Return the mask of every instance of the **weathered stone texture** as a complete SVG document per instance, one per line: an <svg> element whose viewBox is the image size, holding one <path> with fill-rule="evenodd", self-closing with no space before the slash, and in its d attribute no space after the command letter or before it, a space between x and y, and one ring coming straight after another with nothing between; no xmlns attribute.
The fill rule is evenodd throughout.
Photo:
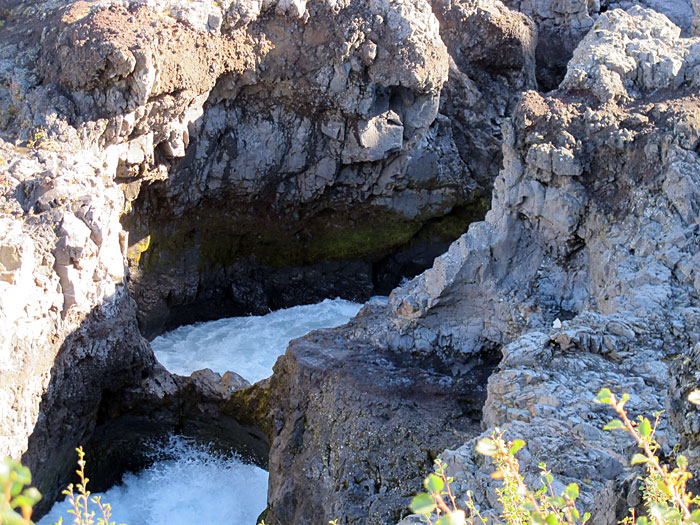
<svg viewBox="0 0 700 525"><path fill-rule="evenodd" d="M689 352L700 336L696 263L698 210L694 188L700 167L697 151L700 124L697 92L685 75L668 98L667 85L654 84L655 55L638 56L635 67L626 68L630 55L609 53L608 42L624 37L627 54L644 47L648 33L630 32L632 27L644 27L661 42L654 47L665 60L681 55L680 69L693 62L696 40L679 38L680 30L655 13L634 8L627 13L614 10L601 15L592 31L581 44L567 74L568 79L585 63L607 60L611 67L592 67L591 82L562 84L566 89L545 97L531 92L523 96L506 131L504 168L496 182L492 207L484 223L476 223L429 271L391 294L390 302L399 334L394 343L406 349L471 353L489 345L506 343L498 370L490 377L484 415L485 436L495 427L506 428L510 439L523 438L529 443L521 458L527 481L537 487L537 463L544 460L561 483L582 479L582 505L593 513L593 523L616 523L640 498L631 488L634 477L626 468L630 440L601 430L611 413L593 403L593 396L604 386L632 396L628 405L634 413L652 414L663 406L669 381L669 363ZM458 490L476 489L475 498L486 510L498 507L488 464L474 452L473 442L443 455L458 483ZM619 103L599 104L597 85L607 83L610 71L633 70L626 85L621 81ZM679 439L664 415L657 434L665 451ZM675 425L687 433L692 425Z"/></svg>

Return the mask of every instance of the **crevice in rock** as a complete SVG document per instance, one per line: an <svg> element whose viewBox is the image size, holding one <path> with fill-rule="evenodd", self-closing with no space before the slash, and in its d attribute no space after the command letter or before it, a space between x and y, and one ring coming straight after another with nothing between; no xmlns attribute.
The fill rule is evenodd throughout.
<svg viewBox="0 0 700 525"><path fill-rule="evenodd" d="M431 219L425 222L407 244L399 248L393 253L381 259L373 264L373 275L374 293L378 295L387 295L405 279L410 279L432 266L434 259L445 252L449 247L452 241L467 231L469 224L483 219L488 209L487 198L481 199L482 207L476 206L472 207L458 206L444 216Z"/></svg>
<svg viewBox="0 0 700 525"><path fill-rule="evenodd" d="M141 333L150 338L176 326L228 316L254 314L338 296L355 301L364 301L373 295L389 293L403 277L411 277L431 266L434 259L475 220L483 219L487 208L485 198L472 197L471 203L458 206L444 216L425 220L412 220L365 205L324 207L322 203L299 205L292 215L276 210L269 201L243 203L233 194L227 192L215 199L205 199L195 208L187 209L178 216L171 213L163 182L155 182L143 188L130 213L121 219L132 240L146 239L147 249L133 257L131 263L132 289L139 308Z"/></svg>

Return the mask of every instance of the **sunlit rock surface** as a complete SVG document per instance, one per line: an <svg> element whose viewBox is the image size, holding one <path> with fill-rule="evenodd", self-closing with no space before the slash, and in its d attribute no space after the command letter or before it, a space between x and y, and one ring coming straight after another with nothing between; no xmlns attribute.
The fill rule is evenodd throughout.
<svg viewBox="0 0 700 525"><path fill-rule="evenodd" d="M630 406L649 414L669 402L658 433L665 447L694 445L694 421L681 378L694 377L694 346L698 339L699 85L698 2L405 1L142 2L102 1L14 3L0 11L0 424L0 453L25 457L49 503L67 479L76 444L89 442L105 455L104 468L129 466L134 427L153 435L179 425L202 437L217 431L227 443L248 443L261 464L270 446L270 520L299 516L310 521L337 517L291 496L323 481L330 507L360 522L398 521L434 455L443 449L460 486L470 486L485 512L494 512L494 481L472 452L474 436L497 425L528 441L522 468L530 479L544 459L561 481L582 480L582 503L599 523L614 523L635 500L624 444L599 430L609 415L589 402L601 385L633 394ZM271 380L251 387L236 374L175 377L157 365L145 338L177 324L340 296L363 299L432 264L432 268L393 292L387 305L373 304L348 328L308 336L291 346ZM415 408L398 387L406 381L418 390L437 384ZM405 428L385 442L368 429ZM485 379L500 354L503 359L483 392ZM669 367L678 372L668 401ZM434 426L458 428L435 439ZM292 464L307 473L284 479ZM365 444L342 453L344 443ZM438 397L451 408L437 412ZM332 412L323 403L332 394Z"/></svg>

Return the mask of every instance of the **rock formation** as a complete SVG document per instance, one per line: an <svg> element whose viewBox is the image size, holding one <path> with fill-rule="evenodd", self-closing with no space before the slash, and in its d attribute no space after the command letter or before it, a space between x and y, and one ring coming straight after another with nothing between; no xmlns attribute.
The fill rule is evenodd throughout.
<svg viewBox="0 0 700 525"><path fill-rule="evenodd" d="M485 345L503 344L503 359L489 381L483 422L486 436L497 426L529 442L521 461L531 486L538 486L536 465L544 460L561 484L582 479L582 502L593 514L592 523L614 523L640 502L633 476L626 468L630 441L600 429L612 415L592 402L601 387L632 394L629 406L636 413L651 414L663 407L670 379L669 362L692 370L693 354L687 354L699 338L697 242L700 111L697 89L698 39L680 39L681 30L660 14L636 7L627 11L613 10L602 14L575 52L560 90L545 97L533 92L524 95L512 119L504 146L504 168L496 182L492 207L485 222L476 224L428 271L391 295L390 304L406 348L435 348L435 341L450 341L444 351L472 353ZM476 498L486 509L495 507L494 481L487 477L490 467L474 452L474 442L444 454L460 490L476 489ZM676 429L691 436L695 409L682 398L695 383L675 379L670 426L666 415L660 420L659 437L665 448L677 443Z"/></svg>
<svg viewBox="0 0 700 525"><path fill-rule="evenodd" d="M600 386L631 393L630 408L649 414L668 404L658 432L665 449L679 442L698 466L696 409L684 397L696 386L700 280L697 254L700 205L700 7L696 0L624 2L527 0L265 1L48 0L0 8L0 453L24 457L50 502L67 478L76 444L89 444L98 456L91 463L113 475L144 460L114 453L139 440L177 430L246 450L271 469L268 524L312 522L337 518L356 523L398 522L436 454L446 459L460 489L471 488L486 513L498 512L488 466L473 453L474 437L497 426L529 442L520 457L530 483L537 477L536 463L544 459L560 482L583 481L581 502L599 524L613 523L638 501L633 473L625 466L629 443L600 429L610 415L591 401ZM232 374L195 373L189 378L174 377L157 364L145 338L180 323L312 301L332 294L364 299L431 265L430 269L392 292L387 304L374 300L346 327L315 333L292 343L270 379L251 387Z"/></svg>
<svg viewBox="0 0 700 525"><path fill-rule="evenodd" d="M485 355L466 360L431 360L367 343L356 336L367 327L384 323L386 306L371 301L356 319L342 328L315 332L292 343L286 353L277 363L268 388L271 447L269 458L270 481L265 522L275 524L330 520L341 516L345 523L392 523L405 515L407 502L433 466L433 461L439 452L457 443L462 443L479 432L480 411L485 399L485 382L497 361L497 355Z"/></svg>
<svg viewBox="0 0 700 525"><path fill-rule="evenodd" d="M407 271L415 273L430 264L434 255L483 213L500 160L498 129L521 89L534 87L533 60L534 28L526 18L498 4L439 7L441 16L457 16L492 41L491 49L477 54L478 42L461 41L456 27L444 29L452 50L450 56L429 3L413 0L400 9L389 3L218 2L115 2L99 1L15 3L0 10L0 111L2 183L2 397L3 453L25 456L48 500L59 490L77 445L94 434L95 415L120 411L105 408L119 392L151 388L148 378L157 375L153 356L141 334L152 336L167 325L313 300L326 295L368 296L380 285L387 289ZM503 42L514 52L506 58L493 51ZM446 81L456 96L440 99ZM490 63L504 60L502 72Z"/></svg>

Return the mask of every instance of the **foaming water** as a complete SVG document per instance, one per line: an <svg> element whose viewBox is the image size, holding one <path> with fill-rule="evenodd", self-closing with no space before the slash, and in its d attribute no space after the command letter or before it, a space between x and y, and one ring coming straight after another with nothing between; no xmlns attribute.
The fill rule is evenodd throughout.
<svg viewBox="0 0 700 525"><path fill-rule="evenodd" d="M159 460L149 468L134 474L126 474L121 483L102 494L102 501L110 504L113 510L111 521L133 525L191 525L196 524L255 525L257 517L266 507L268 473L263 469L246 463L236 456L224 457L215 453L203 446L176 435L160 450L159 457L168 458ZM73 522L73 515L68 513L69 503L64 501L55 504L50 513L40 520L37 525L53 525L61 516L65 525ZM87 468L89 474L89 457Z"/></svg>
<svg viewBox="0 0 700 525"><path fill-rule="evenodd" d="M121 483L101 495L103 502L109 503L113 510L110 521L132 525L255 525L257 517L266 507L268 473L236 456L225 457L178 435L161 448L152 467L136 473L126 473ZM210 368L217 372L235 371L252 383L270 376L276 359L284 352L290 340L304 335L312 330L342 325L357 314L362 305L340 299L275 311L263 316L237 317L182 327L158 337L151 344L160 362L171 372L186 376L201 368ZM36 525L53 525L61 516L65 525L73 523L73 516L68 513L69 503L65 501L54 504L52 510Z"/></svg>
<svg viewBox="0 0 700 525"><path fill-rule="evenodd" d="M236 317L181 327L155 338L151 344L157 358L170 372L186 376L199 369L208 368L222 374L228 371L234 371L252 383L270 376L276 359L285 351L290 340L300 337L315 329L338 326L345 323L357 314L362 305L341 299L327 300L317 304L298 306L272 312L263 316Z"/></svg>

